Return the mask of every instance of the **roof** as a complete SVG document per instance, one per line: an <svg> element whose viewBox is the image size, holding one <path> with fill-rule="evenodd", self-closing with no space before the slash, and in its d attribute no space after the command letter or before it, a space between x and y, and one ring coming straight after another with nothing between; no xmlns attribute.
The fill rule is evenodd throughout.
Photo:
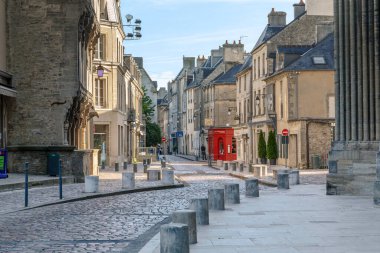
<svg viewBox="0 0 380 253"><path fill-rule="evenodd" d="M238 72L242 72L250 68L252 68L252 55L249 55L245 61L242 65Z"/></svg>
<svg viewBox="0 0 380 253"><path fill-rule="evenodd" d="M297 60L288 66L284 68L285 71L300 70L334 70L334 37L332 32L326 38L321 41L308 51L305 53ZM325 61L325 64L321 63L315 63L315 57L323 57Z"/></svg>
<svg viewBox="0 0 380 253"><path fill-rule="evenodd" d="M303 54L312 48L314 46L309 45L301 46L295 46L291 45L281 46L281 45L277 47L277 49L278 53L291 54L296 54L301 55Z"/></svg>
<svg viewBox="0 0 380 253"><path fill-rule="evenodd" d="M272 37L283 29L286 26L271 26L268 24L265 28L258 40L254 47L252 51L254 50L262 44L266 42Z"/></svg>
<svg viewBox="0 0 380 253"><path fill-rule="evenodd" d="M236 81L236 75L239 71L242 66L242 64L238 64L234 66L229 70L225 73L223 73L216 78L214 79L213 83L235 83Z"/></svg>

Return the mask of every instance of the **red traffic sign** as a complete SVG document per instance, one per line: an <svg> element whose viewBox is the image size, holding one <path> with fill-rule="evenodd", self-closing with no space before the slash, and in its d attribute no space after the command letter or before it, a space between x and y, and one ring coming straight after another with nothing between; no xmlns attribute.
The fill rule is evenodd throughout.
<svg viewBox="0 0 380 253"><path fill-rule="evenodd" d="M288 136L289 132L289 130L287 129L283 129L282 132L283 137L284 136Z"/></svg>
<svg viewBox="0 0 380 253"><path fill-rule="evenodd" d="M166 142L166 138L164 137L162 137L162 142Z"/></svg>

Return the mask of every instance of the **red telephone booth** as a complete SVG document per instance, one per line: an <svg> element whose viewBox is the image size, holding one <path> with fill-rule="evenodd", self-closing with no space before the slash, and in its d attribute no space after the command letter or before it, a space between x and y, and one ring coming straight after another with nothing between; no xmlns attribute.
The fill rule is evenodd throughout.
<svg viewBox="0 0 380 253"><path fill-rule="evenodd" d="M232 161L237 159L236 146L236 140L234 137L234 128L214 128L208 130L208 149L214 160Z"/></svg>

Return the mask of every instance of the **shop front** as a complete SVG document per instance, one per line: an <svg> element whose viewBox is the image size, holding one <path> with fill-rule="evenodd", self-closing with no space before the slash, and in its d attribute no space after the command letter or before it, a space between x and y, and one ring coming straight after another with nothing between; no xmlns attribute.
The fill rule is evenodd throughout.
<svg viewBox="0 0 380 253"><path fill-rule="evenodd" d="M236 144L236 140L234 137L234 128L213 128L208 130L208 149L213 160L233 161L237 159Z"/></svg>

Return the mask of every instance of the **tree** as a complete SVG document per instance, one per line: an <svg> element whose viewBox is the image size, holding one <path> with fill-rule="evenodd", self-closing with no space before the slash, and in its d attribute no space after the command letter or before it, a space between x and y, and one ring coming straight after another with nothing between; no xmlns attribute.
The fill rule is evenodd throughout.
<svg viewBox="0 0 380 253"><path fill-rule="evenodd" d="M154 114L154 107L153 102L151 99L147 94L147 90L145 86L143 86L142 89L144 94L142 100L142 112L145 117L146 121L147 122L151 122L152 118Z"/></svg>
<svg viewBox="0 0 380 253"><path fill-rule="evenodd" d="M146 122L146 146L149 147L155 146L160 143L161 143L161 130L157 123Z"/></svg>
<svg viewBox="0 0 380 253"><path fill-rule="evenodd" d="M268 138L267 149L267 158L270 159L277 159L278 156L277 151L277 146L275 134L273 131L270 131Z"/></svg>
<svg viewBox="0 0 380 253"><path fill-rule="evenodd" d="M259 158L264 159L266 158L266 143L263 132L261 131L259 135L258 148L258 154Z"/></svg>

